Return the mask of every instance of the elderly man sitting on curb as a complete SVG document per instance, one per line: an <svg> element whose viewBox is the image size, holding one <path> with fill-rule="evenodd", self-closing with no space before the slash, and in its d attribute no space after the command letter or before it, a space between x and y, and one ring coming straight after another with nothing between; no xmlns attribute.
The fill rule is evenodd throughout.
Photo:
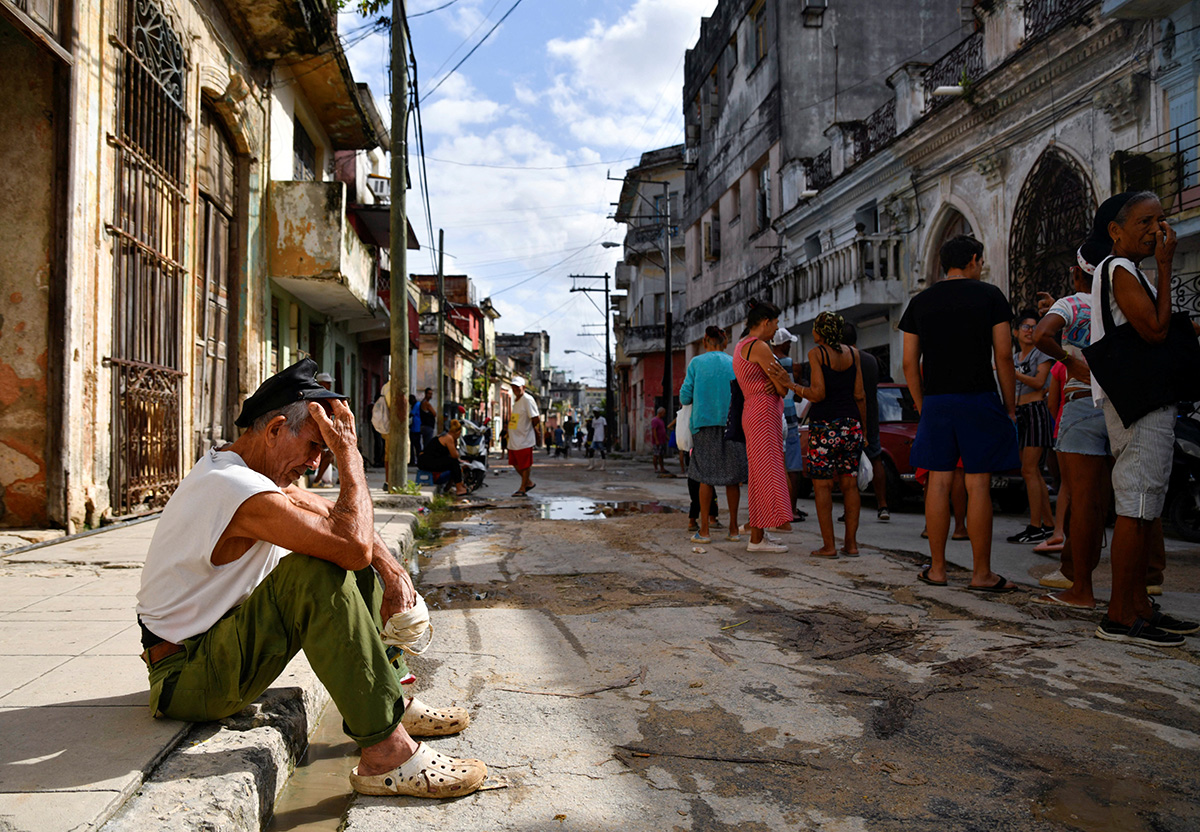
<svg viewBox="0 0 1200 832"><path fill-rule="evenodd" d="M208 451L180 484L164 510L148 552L137 607L150 683L151 713L185 721L211 721L239 712L265 691L301 649L344 717L343 729L361 748L360 763L349 776L354 789L363 793L441 798L468 794L480 787L488 771L481 761L450 759L411 738L456 733L468 725L467 713L458 707L436 711L407 696L401 682L412 681L401 657L393 667L380 634L381 623L413 606L418 596L408 576L373 529L373 507L356 441L353 417L342 396L325 389L314 380L316 363L307 358L267 380L245 403L236 424L248 430L232 444ZM325 447L332 451L342 478L336 503L295 488L293 482L318 462Z"/></svg>

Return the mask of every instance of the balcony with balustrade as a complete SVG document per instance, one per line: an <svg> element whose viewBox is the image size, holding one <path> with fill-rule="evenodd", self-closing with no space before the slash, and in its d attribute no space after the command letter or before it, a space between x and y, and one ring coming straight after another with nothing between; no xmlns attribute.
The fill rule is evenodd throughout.
<svg viewBox="0 0 1200 832"><path fill-rule="evenodd" d="M784 310L784 324L791 325L811 321L821 310L834 309L851 317L861 317L905 302L907 293L903 270L903 237L899 235L864 235L836 248L811 258L782 275L771 287L773 301Z"/></svg>

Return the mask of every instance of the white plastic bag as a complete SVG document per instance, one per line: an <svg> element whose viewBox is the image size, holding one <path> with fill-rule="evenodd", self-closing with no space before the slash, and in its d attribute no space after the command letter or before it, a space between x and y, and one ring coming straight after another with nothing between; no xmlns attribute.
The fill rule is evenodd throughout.
<svg viewBox="0 0 1200 832"><path fill-rule="evenodd" d="M692 433L690 429L690 418L692 405L688 404L681 407L677 414L675 424L676 445L680 451L689 452L693 449L693 442Z"/></svg>
<svg viewBox="0 0 1200 832"><path fill-rule="evenodd" d="M870 488L873 481L874 472L872 463L865 451L861 451L857 475L857 485L860 492L865 492Z"/></svg>
<svg viewBox="0 0 1200 832"><path fill-rule="evenodd" d="M372 408L371 423L375 430L380 434L384 436L388 435L390 428L390 421L387 399L381 395L376 401Z"/></svg>

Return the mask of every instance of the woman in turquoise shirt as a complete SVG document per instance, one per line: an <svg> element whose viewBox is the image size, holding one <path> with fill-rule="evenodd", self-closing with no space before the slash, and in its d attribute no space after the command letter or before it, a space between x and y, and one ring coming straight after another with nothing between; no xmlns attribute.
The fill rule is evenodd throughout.
<svg viewBox="0 0 1200 832"><path fill-rule="evenodd" d="M727 540L739 541L738 515L740 500L740 485L747 481L748 469L745 444L727 441L724 436L731 396L730 383L735 379L732 357L724 352L729 336L718 326L708 326L703 343L705 351L690 362L679 394L682 405L693 405L689 423L693 437L693 447L688 477L700 483L700 507L699 530L691 539L695 542L711 542L709 510L716 486L725 486L729 521Z"/></svg>

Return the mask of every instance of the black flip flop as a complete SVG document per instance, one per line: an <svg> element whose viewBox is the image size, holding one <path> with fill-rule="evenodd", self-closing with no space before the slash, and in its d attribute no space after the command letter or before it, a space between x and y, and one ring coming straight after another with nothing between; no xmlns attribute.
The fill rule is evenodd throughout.
<svg viewBox="0 0 1200 832"><path fill-rule="evenodd" d="M931 566L926 566L918 575L918 580L931 586L944 587L948 585L948 581L935 581L929 578L928 574Z"/></svg>
<svg viewBox="0 0 1200 832"><path fill-rule="evenodd" d="M972 591L998 594L1018 591L1019 587L1015 584L1008 585L1010 582L1002 576L998 576L998 580L995 584L988 586L980 586L968 585L967 589Z"/></svg>

